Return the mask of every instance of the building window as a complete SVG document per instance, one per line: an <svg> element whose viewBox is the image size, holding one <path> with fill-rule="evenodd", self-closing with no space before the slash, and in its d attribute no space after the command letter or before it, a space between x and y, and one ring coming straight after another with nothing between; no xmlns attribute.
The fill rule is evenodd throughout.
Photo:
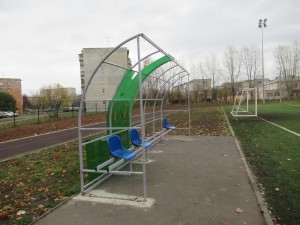
<svg viewBox="0 0 300 225"><path fill-rule="evenodd" d="M275 92L275 96L280 96L280 92Z"/></svg>
<svg viewBox="0 0 300 225"><path fill-rule="evenodd" d="M4 85L4 82L2 81L0 81L0 85Z"/></svg>
<svg viewBox="0 0 300 225"><path fill-rule="evenodd" d="M106 94L105 89L106 88L102 88L102 94Z"/></svg>

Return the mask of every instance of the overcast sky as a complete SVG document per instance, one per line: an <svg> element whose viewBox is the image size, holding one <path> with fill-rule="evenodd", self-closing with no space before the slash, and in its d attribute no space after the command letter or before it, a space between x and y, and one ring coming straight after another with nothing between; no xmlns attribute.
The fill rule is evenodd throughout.
<svg viewBox="0 0 300 225"><path fill-rule="evenodd" d="M0 77L22 78L23 94L29 94L33 91L38 89L44 84L59 83L66 87L75 87L80 94L80 81L78 56L82 48L95 47L113 47L135 34L144 33L157 44L177 59L197 59L214 52L219 58L220 62L226 48L230 45L240 48L245 45L253 45L261 48L261 31L258 27L258 19L268 18L268 26L264 32L265 68L266 77L275 77L273 52L277 45L292 45L294 41L300 42L300 0L294 0L162 0L30 0L0 0Z"/></svg>

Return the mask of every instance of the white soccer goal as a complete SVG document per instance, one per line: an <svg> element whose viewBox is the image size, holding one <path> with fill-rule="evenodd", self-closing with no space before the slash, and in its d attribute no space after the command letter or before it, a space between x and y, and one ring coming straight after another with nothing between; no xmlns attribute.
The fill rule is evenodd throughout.
<svg viewBox="0 0 300 225"><path fill-rule="evenodd" d="M242 88L244 89L238 91L235 97L234 104L231 113L234 116L242 116L246 117L251 116L257 116L257 88Z"/></svg>

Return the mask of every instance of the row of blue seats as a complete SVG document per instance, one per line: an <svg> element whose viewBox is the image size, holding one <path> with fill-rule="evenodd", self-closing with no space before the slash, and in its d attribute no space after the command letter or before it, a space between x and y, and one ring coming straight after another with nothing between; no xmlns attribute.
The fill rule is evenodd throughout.
<svg viewBox="0 0 300 225"><path fill-rule="evenodd" d="M109 137L108 136L107 140L111 155L115 157L123 159L127 161L132 159L136 156L136 152L124 148L121 142L120 137L116 135L113 135ZM129 132L132 144L137 147L142 147L142 141L140 137L137 129L130 129ZM162 121L163 127L168 130L172 130L176 129L175 126L170 126L166 118L163 118ZM145 141L144 142L144 149L148 149L152 146L151 142Z"/></svg>

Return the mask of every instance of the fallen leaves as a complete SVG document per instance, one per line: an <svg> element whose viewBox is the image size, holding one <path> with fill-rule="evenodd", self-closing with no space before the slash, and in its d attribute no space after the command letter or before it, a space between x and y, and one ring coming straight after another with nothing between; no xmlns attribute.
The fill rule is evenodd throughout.
<svg viewBox="0 0 300 225"><path fill-rule="evenodd" d="M0 210L0 219L2 219L2 220L7 218L8 217L8 213L4 211Z"/></svg>
<svg viewBox="0 0 300 225"><path fill-rule="evenodd" d="M15 206L18 207L23 207L27 205L27 203L23 201L20 201L16 202Z"/></svg>
<svg viewBox="0 0 300 225"><path fill-rule="evenodd" d="M1 177L0 182L0 224L13 225L22 220L31 221L40 216L61 202L67 200L67 197L79 192L78 178L79 180L78 165L79 167L77 145L76 143L68 143L68 144L43 151L31 154L4 162L0 163L0 173ZM53 158L58 155L57 160Z"/></svg>
<svg viewBox="0 0 300 225"><path fill-rule="evenodd" d="M243 210L241 208L237 208L234 210L238 213L243 213Z"/></svg>
<svg viewBox="0 0 300 225"><path fill-rule="evenodd" d="M20 216L26 214L26 211L22 210L20 210L15 214L18 216Z"/></svg>

